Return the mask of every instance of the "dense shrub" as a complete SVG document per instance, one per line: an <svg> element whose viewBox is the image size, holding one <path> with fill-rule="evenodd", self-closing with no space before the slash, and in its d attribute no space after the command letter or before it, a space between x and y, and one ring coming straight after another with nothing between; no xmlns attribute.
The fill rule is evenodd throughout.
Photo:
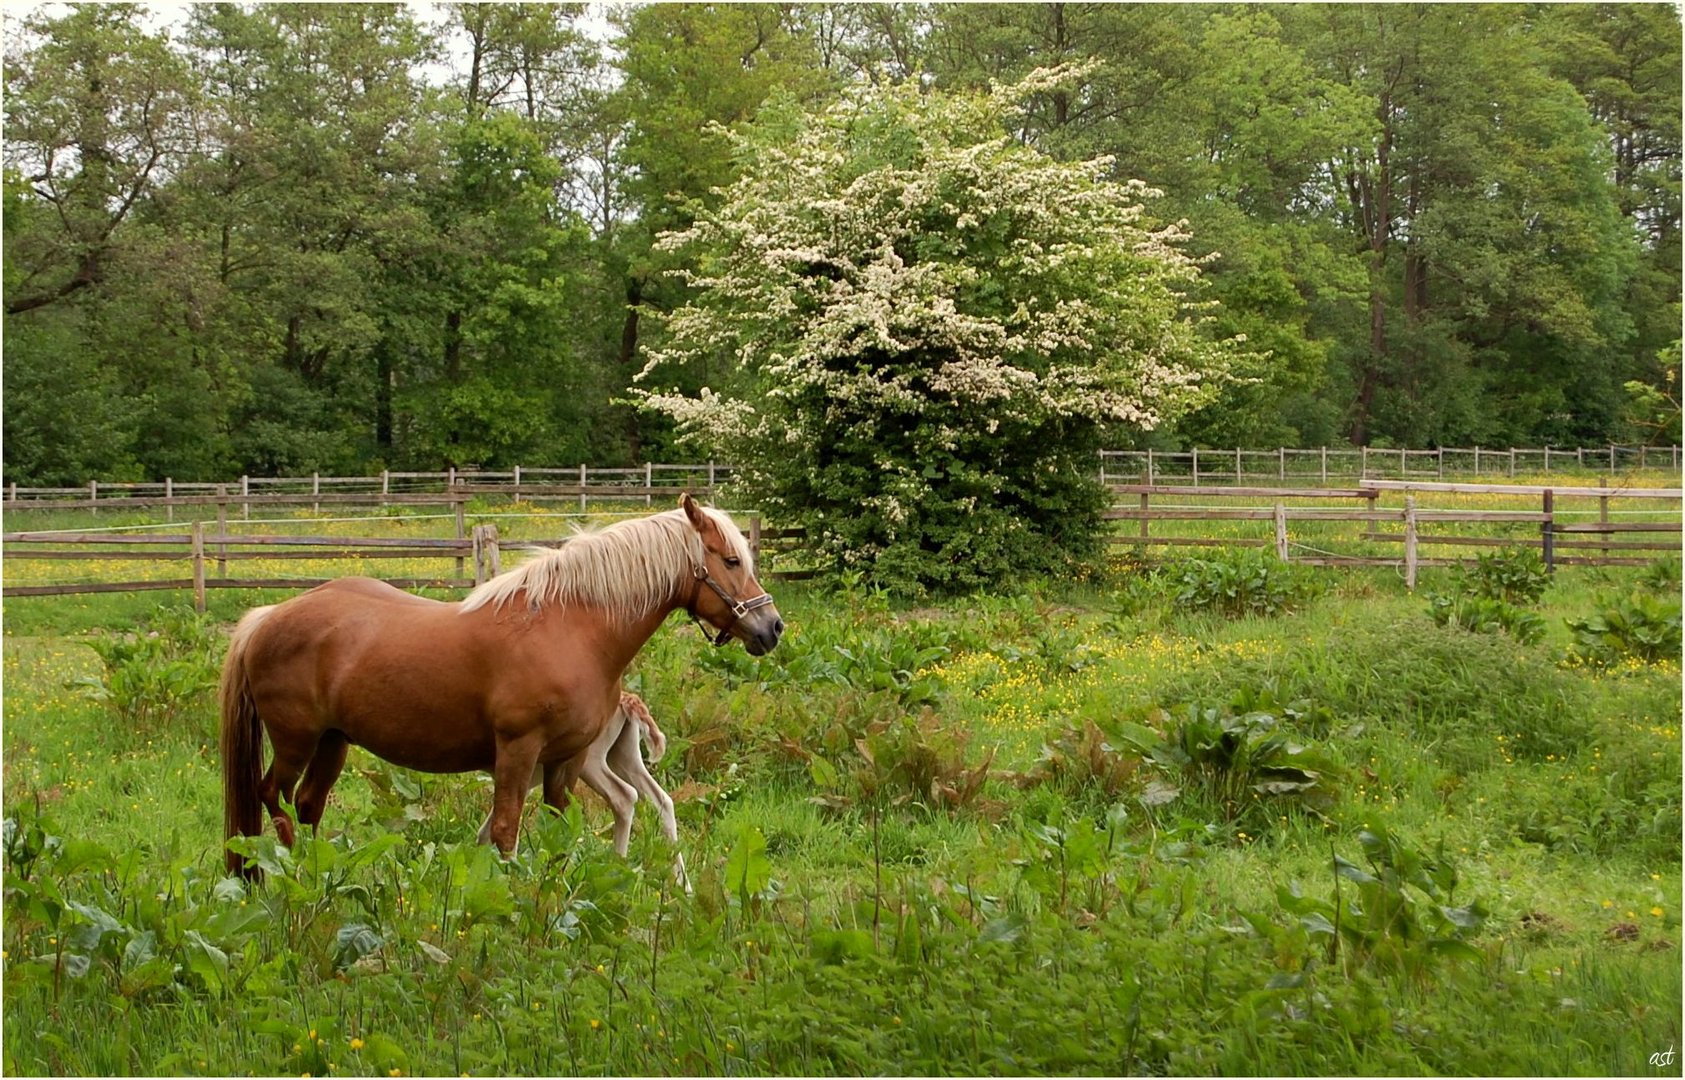
<svg viewBox="0 0 1685 1080"><path fill-rule="evenodd" d="M1528 605L1538 602L1552 580L1539 553L1529 548L1507 548L1497 552L1479 554L1473 566L1464 570L1460 591L1466 594L1516 605Z"/></svg>
<svg viewBox="0 0 1685 1080"><path fill-rule="evenodd" d="M1273 555L1262 551L1242 549L1206 558L1186 560L1169 568L1166 577L1175 590L1173 598L1176 608L1187 611L1210 611L1230 617L1253 615L1277 615L1301 606L1317 593L1318 582L1308 568L1282 562Z"/></svg>
<svg viewBox="0 0 1685 1080"><path fill-rule="evenodd" d="M1660 598L1634 592L1630 597L1616 600L1589 617L1568 619L1567 624L1574 635L1573 657L1590 666L1609 667L1630 660L1646 664L1680 660L1681 650L1681 605L1678 598Z"/></svg>
<svg viewBox="0 0 1685 1080"><path fill-rule="evenodd" d="M833 570L860 569L899 592L949 592L1008 583L1027 573L1058 571L1098 553L1105 496L1092 466L1107 425L1149 429L1213 395L1238 348L1209 339L1188 298L1200 279L1199 263L1182 252L1183 230L1151 223L1143 206L1155 193L1139 182L1114 182L1109 160L1062 163L1006 137L1001 123L1029 95L1052 86L1042 72L1021 85L978 96L925 94L917 84L857 91L817 113L804 114L790 101L774 102L750 130L732 134L742 176L685 231L664 235L657 246L687 256L689 300L665 320L670 339L643 371L646 404L678 420L682 438L735 464L746 496L780 520L805 525L811 543ZM684 393L704 370L713 386Z"/></svg>

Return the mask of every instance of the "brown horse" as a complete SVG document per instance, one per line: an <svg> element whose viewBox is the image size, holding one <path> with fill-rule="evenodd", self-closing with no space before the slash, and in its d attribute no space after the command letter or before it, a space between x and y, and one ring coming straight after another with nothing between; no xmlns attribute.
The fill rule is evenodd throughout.
<svg viewBox="0 0 1685 1080"><path fill-rule="evenodd" d="M526 790L541 774L546 802L561 807L573 775L608 775L603 730L619 710L622 672L667 616L680 608L718 631L717 645L737 637L754 656L775 648L784 624L753 573L751 553L741 533L725 514L701 507L686 494L677 509L575 536L564 546L477 587L462 603L431 602L364 577L330 582L277 605L248 611L232 634L220 688L226 836L258 835L266 808L283 843L293 843L293 828L280 803L294 800L299 824L316 826L352 744L396 764L427 772L490 771L495 782L488 836L506 857L514 851ZM263 732L275 751L268 772L261 772ZM241 856L229 851L229 871L247 872Z"/></svg>

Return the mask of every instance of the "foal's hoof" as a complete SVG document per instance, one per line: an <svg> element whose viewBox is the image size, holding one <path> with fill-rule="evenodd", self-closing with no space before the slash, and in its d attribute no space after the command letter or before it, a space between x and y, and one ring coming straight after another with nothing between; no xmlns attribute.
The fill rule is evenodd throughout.
<svg viewBox="0 0 1685 1080"><path fill-rule="evenodd" d="M276 830L277 835L281 843L290 848L295 844L295 835L293 823L290 819L284 816L273 816L272 822Z"/></svg>

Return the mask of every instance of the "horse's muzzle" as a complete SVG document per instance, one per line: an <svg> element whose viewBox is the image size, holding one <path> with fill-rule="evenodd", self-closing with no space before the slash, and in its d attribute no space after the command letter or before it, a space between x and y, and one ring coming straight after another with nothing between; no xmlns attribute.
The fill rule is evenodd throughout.
<svg viewBox="0 0 1685 1080"><path fill-rule="evenodd" d="M752 656L762 656L773 650L779 642L785 625L774 609L768 608L766 619L758 620L751 626L747 627L749 631L743 638L745 649Z"/></svg>

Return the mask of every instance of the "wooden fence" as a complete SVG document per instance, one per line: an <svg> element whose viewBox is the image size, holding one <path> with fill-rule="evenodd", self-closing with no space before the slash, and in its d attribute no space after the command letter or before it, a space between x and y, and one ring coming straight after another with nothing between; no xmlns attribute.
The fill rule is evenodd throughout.
<svg viewBox="0 0 1685 1080"><path fill-rule="evenodd" d="M631 467L524 467L501 470L384 471L374 476L243 477L228 482L90 482L74 487L25 487L7 484L1 505L6 510L163 508L171 521L177 508L236 505L247 518L253 507L311 505L318 513L323 505L426 505L486 494L533 500L577 499L582 512L590 500L642 502L646 507L684 491L712 494L735 473L730 465L709 462L684 464L648 463ZM1221 485L1274 480L1282 486L1367 481L1371 479L1438 480L1460 476L1513 476L1567 470L1590 474L1652 468L1680 469L1680 447L1612 446L1566 448L1441 448L1426 450L1359 448L1196 449L1188 451L1100 451L1098 466L1101 483Z"/></svg>
<svg viewBox="0 0 1685 1080"><path fill-rule="evenodd" d="M1211 487L1115 484L1110 489L1121 498L1136 497L1137 505L1119 505L1103 513L1107 520L1138 523L1138 531L1123 531L1108 537L1114 546L1272 547L1278 559L1315 565L1402 567L1407 587L1414 589L1419 567L1460 563L1463 557L1424 557L1422 548L1538 547L1548 568L1564 565L1646 565L1662 554L1681 552L1679 506L1681 489L1473 484L1374 480L1355 488ZM1372 544L1403 545L1397 556L1362 552L1334 553L1293 542L1290 525L1294 523L1356 523L1363 528L1354 539ZM1440 509L1417 506L1418 494L1437 494L1538 498L1539 510ZM1153 522L1255 521L1271 523L1270 536L1218 536L1152 533ZM1438 531L1441 526L1465 524L1504 525L1537 529L1536 536L1454 534ZM1643 521L1614 521L1610 505L1611 499L1644 501ZM1189 497L1208 501L1248 501L1265 505L1237 506L1185 505ZM1378 507L1378 500L1387 493L1403 493L1403 507ZM1362 502L1362 506L1303 505L1307 500ZM1583 503L1587 508L1576 512L1561 505L1565 501ZM1570 520L1595 513L1596 520Z"/></svg>
<svg viewBox="0 0 1685 1080"><path fill-rule="evenodd" d="M1616 473L1638 469L1681 469L1680 446L1606 446L1596 447L1383 449L1364 447L1357 448L1197 449L1186 451L1101 451L1100 476L1102 483L1218 485L1267 482L1328 485L1347 481L1359 483L1374 479L1443 481L1455 477L1514 477L1518 475L1569 471L1583 474Z"/></svg>
<svg viewBox="0 0 1685 1080"><path fill-rule="evenodd" d="M1272 549L1281 560L1328 566L1390 566L1402 568L1407 587L1415 587L1419 567L1456 564L1470 548L1524 546L1539 548L1547 565L1640 565L1681 550L1680 489L1473 484L1374 480L1350 488L1113 484L1119 503L1102 515L1123 527L1109 537L1112 544L1145 548L1207 547ZM494 525L466 526L463 502L479 488L462 483L443 502L454 507L455 537L439 538L296 536L229 533L226 511L232 499L219 499L216 528L195 521L186 533L14 532L3 535L6 559L167 561L181 563L188 576L161 580L6 585L5 597L191 588L201 611L209 589L304 588L328 579L311 577L231 578L228 565L254 560L406 559L453 560L453 574L389 579L401 587L467 588L500 571L503 550L552 548L566 541L501 540ZM799 555L806 543L801 529L766 529L758 514L749 513L748 538L758 561L762 554ZM1437 495L1536 500L1537 509L1435 508L1418 505L1418 496ZM1199 527L1214 522L1258 522L1258 534L1212 535ZM784 579L810 576L810 571L775 567L765 576ZM1329 526L1343 523L1359 527L1332 539L1324 538ZM1444 531L1462 525L1487 526L1482 534ZM1402 495L1403 506L1381 506L1382 498ZM1454 554L1429 556L1424 549L1454 548ZM1336 544L1363 548L1341 552L1326 549ZM1642 509L1612 510L1611 501ZM559 484L570 498L575 488Z"/></svg>
<svg viewBox="0 0 1685 1080"><path fill-rule="evenodd" d="M84 582L4 586L5 597L51 596L166 590L192 590L196 609L204 612L207 591L213 589L305 589L332 578L303 576L271 577L229 577L229 564L259 560L283 562L329 560L453 560L453 574L382 579L400 588L470 588L501 572L502 552L555 549L567 540L501 540L495 524L476 525L464 532L460 524L455 538L350 537L230 534L223 530L208 533L203 522L192 522L188 533L54 532L4 533L5 559L72 561L139 561L183 564L186 577L122 581ZM759 515L750 515L747 535L752 553L759 559L763 534ZM786 539L789 533L771 529L768 539ZM769 576L804 577L801 570Z"/></svg>
<svg viewBox="0 0 1685 1080"><path fill-rule="evenodd" d="M447 469L439 472L383 472L377 476L338 477L324 476L262 478L246 476L227 483L178 482L110 483L95 481L76 487L24 487L8 484L0 507L9 512L37 509L80 510L164 508L167 520L173 520L176 509L201 507L238 508L243 518L249 518L252 507L310 507L318 514L323 506L431 506L460 504L476 496L486 495L531 501L577 499L581 513L590 501L619 501L654 506L657 499L670 501L685 492L711 496L732 474L730 467L716 464L649 464L628 468L523 468L501 471Z"/></svg>

